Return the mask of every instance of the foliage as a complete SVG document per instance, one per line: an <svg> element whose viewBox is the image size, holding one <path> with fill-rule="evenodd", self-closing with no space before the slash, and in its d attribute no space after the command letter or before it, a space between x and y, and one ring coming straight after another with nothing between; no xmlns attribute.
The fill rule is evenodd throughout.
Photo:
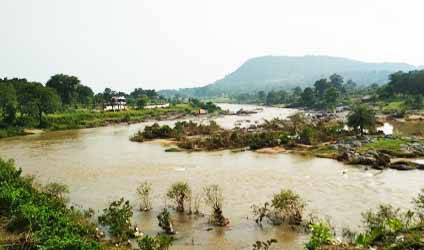
<svg viewBox="0 0 424 250"><path fill-rule="evenodd" d="M223 212L222 210L224 198L223 196L222 189L217 185L210 185L205 187L204 188L205 198L205 203L212 208L212 213L211 222L215 225L220 226L224 226L228 224L230 222L223 216Z"/></svg>
<svg viewBox="0 0 424 250"><path fill-rule="evenodd" d="M12 84L6 83L2 84L0 84L0 112L2 115L3 119L6 123L10 124L14 123L14 122L16 118L17 102L17 98L16 91Z"/></svg>
<svg viewBox="0 0 424 250"><path fill-rule="evenodd" d="M63 105L72 105L81 104L86 106L92 103L94 93L89 87L84 85L80 84L80 80L74 76L70 76L62 74L58 74L53 76L47 81L46 86L55 90L60 97L61 101L62 101Z"/></svg>
<svg viewBox="0 0 424 250"><path fill-rule="evenodd" d="M420 219L421 223L424 223L424 189L421 189L421 191L416 198L413 199L413 203L415 208L415 210Z"/></svg>
<svg viewBox="0 0 424 250"><path fill-rule="evenodd" d="M348 117L348 120L347 125L351 127L358 133L359 132L363 136L366 128L370 132L375 130L375 128L376 124L374 111L364 105L356 105L352 110Z"/></svg>
<svg viewBox="0 0 424 250"><path fill-rule="evenodd" d="M22 92L20 96L18 96L18 101L20 105L20 109L21 113L38 119L40 128L43 124L42 123L43 114L47 114L55 112L59 108L60 104L59 98L53 89L44 87L38 84L30 84L23 87Z"/></svg>
<svg viewBox="0 0 424 250"><path fill-rule="evenodd" d="M170 188L168 189L167 196L168 198L173 199L176 205L176 211L179 212L184 212L184 205L185 201L187 201L191 195L191 189L187 182L177 182L173 184L172 184Z"/></svg>
<svg viewBox="0 0 424 250"><path fill-rule="evenodd" d="M165 235L160 235L153 237L147 235L142 238L137 240L138 246L140 250L168 250L172 245L173 238L170 237Z"/></svg>
<svg viewBox="0 0 424 250"><path fill-rule="evenodd" d="M141 201L140 210L143 211L148 211L152 209L152 207L150 199L150 195L152 187L151 183L150 183L146 181L146 182L141 183L137 188L137 193Z"/></svg>
<svg viewBox="0 0 424 250"><path fill-rule="evenodd" d="M302 221L303 212L305 205L298 195L292 191L288 189L287 190L283 189L278 194L274 194L273 198L270 203L266 202L263 207L253 206L253 211L256 217L257 217L256 221L259 225L261 223L264 217L268 218L274 225L278 225L284 223L291 225L300 225Z"/></svg>
<svg viewBox="0 0 424 250"><path fill-rule="evenodd" d="M157 217L159 224L157 225L163 229L165 233L170 234L175 234L175 232L173 228L173 225L170 213L169 212L165 207L164 209Z"/></svg>
<svg viewBox="0 0 424 250"><path fill-rule="evenodd" d="M320 250L324 248L322 247L329 245L333 240L334 236L334 232L332 228L327 222L321 221L320 222L311 224L309 227L309 232L310 230L311 234L309 241L305 244L305 250Z"/></svg>
<svg viewBox="0 0 424 250"><path fill-rule="evenodd" d="M69 200L70 199L66 196L69 194L69 187L64 184L54 182L48 184L43 187L43 191L50 196L55 199L57 199L61 202L63 203L67 203Z"/></svg>
<svg viewBox="0 0 424 250"><path fill-rule="evenodd" d="M22 232L26 235L25 240L14 243L19 247L28 247L31 249L72 249L99 250L102 248L94 239L95 229L95 225L88 221L86 217L80 212L76 210L67 208L64 203L41 190L36 189L33 184L33 178L21 177L21 170L16 169L12 161L5 161L0 159L0 213L9 219L7 229L12 232Z"/></svg>
<svg viewBox="0 0 424 250"><path fill-rule="evenodd" d="M99 223L104 226L108 226L109 230L109 233L113 236L120 242L127 240L133 235L133 229L132 231L130 220L133 214L131 205L130 205L129 201L125 201L124 198L119 199L119 200L111 202L108 208L103 209L103 214L100 216L98 218Z"/></svg>
<svg viewBox="0 0 424 250"><path fill-rule="evenodd" d="M277 240L273 239L269 239L271 240L263 241L257 241L251 246L253 246L253 250L268 250L270 249L272 244L277 243Z"/></svg>

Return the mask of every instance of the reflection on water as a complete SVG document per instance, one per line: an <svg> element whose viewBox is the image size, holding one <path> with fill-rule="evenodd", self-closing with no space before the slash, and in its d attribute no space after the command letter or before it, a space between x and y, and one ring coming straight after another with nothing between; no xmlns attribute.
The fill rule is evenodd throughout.
<svg viewBox="0 0 424 250"><path fill-rule="evenodd" d="M361 212L374 207L381 203L391 203L396 206L407 207L411 198L417 194L422 185L424 171L364 171L329 159L309 158L286 154L270 155L251 152L233 153L226 151L217 152L175 153L164 153L164 146L157 142L143 143L133 143L128 140L129 136L146 125L142 123L89 129L64 131L0 140L0 156L7 158L14 158L27 174L35 174L41 182L56 181L70 185L72 203L79 204L86 208L91 207L99 210L103 208L112 200L122 196L130 200L137 207L135 190L139 183L146 180L153 184L153 205L155 209L150 213L135 213L134 220L146 233L155 233L161 230L157 226L156 215L165 204L163 195L170 183L181 180L190 182L195 193L201 191L202 187L208 184L218 184L223 187L225 200L224 212L231 220L231 228L219 228L208 231L207 218L199 217L174 216L178 239L172 249L250 249L253 241L276 238L283 249L301 249L306 236L301 233L291 231L281 227L264 226L262 229L256 226L251 216L250 206L254 203L263 203L282 188L290 188L297 192L308 202L307 211L323 217L329 217L338 229L357 226ZM268 117L276 114L282 116L290 114L291 110L280 109L280 113L273 109L264 108L263 112L254 116L229 116L218 119L220 124L228 126L237 120ZM208 208L202 207L203 212L208 212Z"/></svg>

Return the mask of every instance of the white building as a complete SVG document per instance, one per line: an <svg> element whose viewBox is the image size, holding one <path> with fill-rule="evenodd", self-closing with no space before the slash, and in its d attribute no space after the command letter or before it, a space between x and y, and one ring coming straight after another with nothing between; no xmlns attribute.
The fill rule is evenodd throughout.
<svg viewBox="0 0 424 250"><path fill-rule="evenodd" d="M126 98L123 96L120 96L116 97L112 97L110 103L105 105L104 111L118 111L127 110L127 105Z"/></svg>

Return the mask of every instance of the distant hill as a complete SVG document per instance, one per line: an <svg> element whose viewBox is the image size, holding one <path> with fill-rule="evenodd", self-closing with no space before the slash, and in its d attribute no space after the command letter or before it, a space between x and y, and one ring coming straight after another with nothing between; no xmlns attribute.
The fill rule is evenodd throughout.
<svg viewBox="0 0 424 250"><path fill-rule="evenodd" d="M312 85L316 80L327 77L334 73L342 75L346 80L350 79L361 85L367 85L375 83L386 83L390 74L397 71L407 71L419 69L415 66L403 63L368 63L344 58L325 56L304 56L300 57L280 56L264 56L255 58L249 59L235 71L221 79L203 87L181 89L177 90L163 90L159 92L161 95L170 96L177 94L185 96L202 97L209 97L252 92L262 90L268 91L279 89L289 89L299 86L303 87Z"/></svg>

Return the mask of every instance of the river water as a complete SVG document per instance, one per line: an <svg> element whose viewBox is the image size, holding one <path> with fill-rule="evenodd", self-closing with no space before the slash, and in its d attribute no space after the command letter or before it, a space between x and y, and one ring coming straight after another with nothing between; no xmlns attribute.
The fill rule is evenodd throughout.
<svg viewBox="0 0 424 250"><path fill-rule="evenodd" d="M301 232L294 232L283 227L275 227L265 224L263 228L256 226L251 214L251 205L265 202L282 188L291 188L307 202L307 213L312 213L322 218L328 218L339 231L344 227L357 228L361 218L361 213L382 203L388 203L405 208L410 207L410 201L424 185L424 171L410 171L406 172L387 170L382 172L373 170L366 171L357 167L347 166L334 160L306 157L288 154L263 154L252 152L233 153L228 151L213 152L177 153L168 153L164 151L167 146L159 142L137 143L128 141L129 136L150 122L130 125L119 125L89 129L62 131L0 140L0 156L4 158L13 158L26 174L35 175L40 182L61 182L69 185L71 204L100 211L112 200L124 197L137 207L136 186L144 180L153 183L153 211L146 213L135 212L134 221L144 231L151 234L161 231L157 225L156 215L165 205L164 195L170 184L176 181L187 181L192 187L194 193L201 193L202 187L208 184L218 184L224 189L224 214L231 219L231 226L227 228L215 228L208 230L207 217L182 216L174 214L175 227L178 233L172 249L221 249L225 250L250 249L254 241L275 238L282 249L302 249L304 241L308 238ZM264 118L278 117L283 118L295 112L294 110L263 107L263 111L249 116L224 116L216 119L219 124L225 127L232 127L237 120L240 125L259 122ZM227 109L237 110L241 106L223 105ZM258 109L253 106L242 106L246 109ZM206 213L210 212L204 205L201 210Z"/></svg>

